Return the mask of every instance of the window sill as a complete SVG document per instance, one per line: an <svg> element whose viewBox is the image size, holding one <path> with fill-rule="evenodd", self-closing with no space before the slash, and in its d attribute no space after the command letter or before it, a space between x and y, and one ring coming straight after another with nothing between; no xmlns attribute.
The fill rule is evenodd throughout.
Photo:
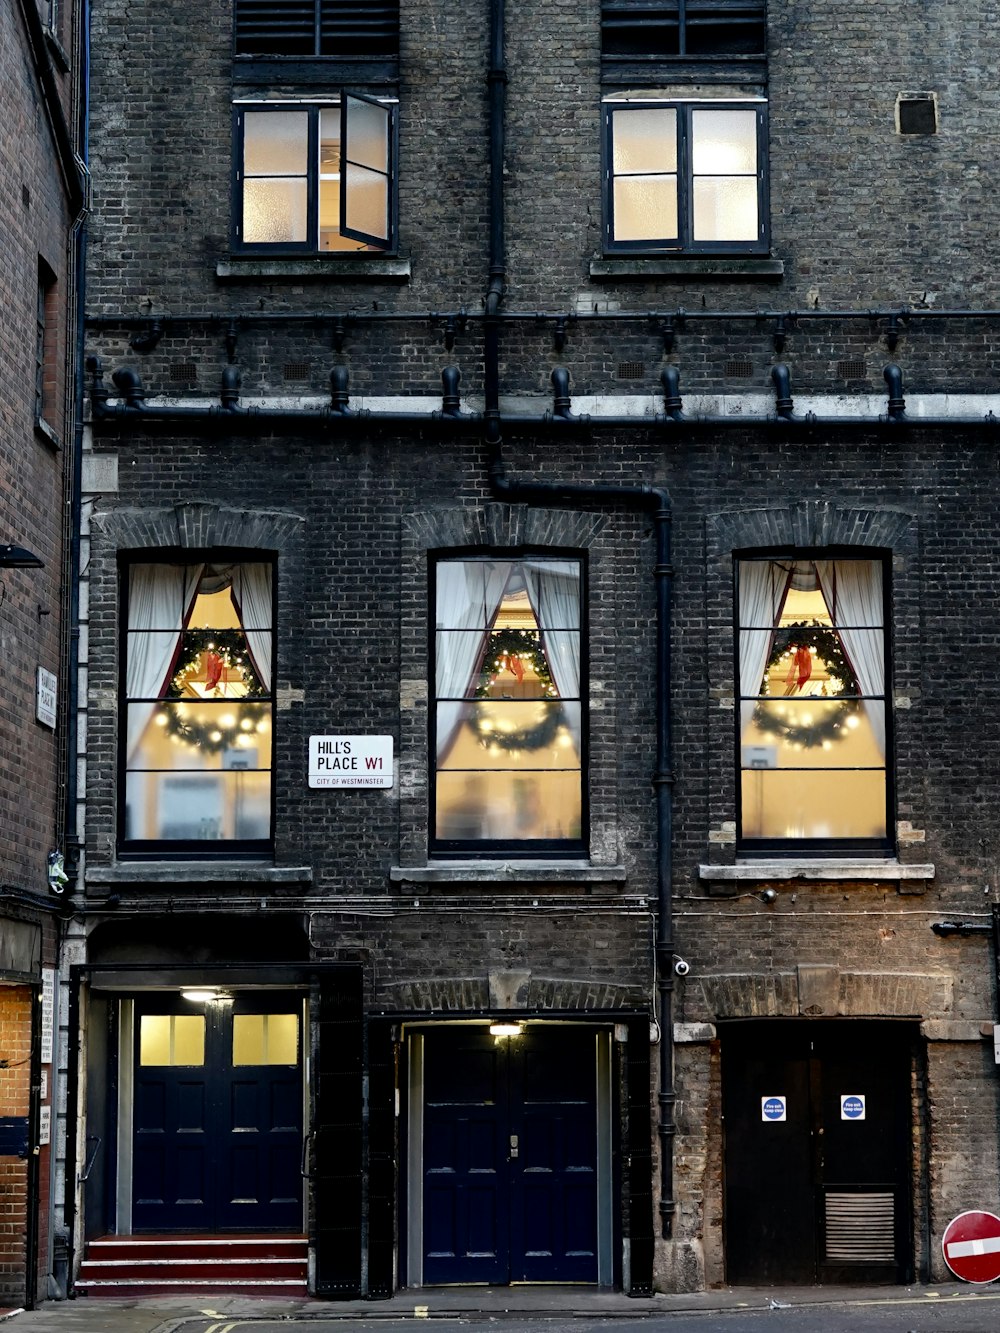
<svg viewBox="0 0 1000 1333"><path fill-rule="evenodd" d="M35 432L38 437L42 439L54 450L59 451L61 447L59 436L55 429L43 418L36 418L34 425Z"/></svg>
<svg viewBox="0 0 1000 1333"><path fill-rule="evenodd" d="M903 864L894 859L795 858L789 857L738 863L734 865L699 865L699 877L701 881L747 883L808 880L815 881L905 882L933 880L936 867L931 863Z"/></svg>
<svg viewBox="0 0 1000 1333"><path fill-rule="evenodd" d="M293 885L313 883L313 871L311 866L276 866L266 863L223 861L149 861L121 862L107 866L88 866L86 876L87 886L156 885L183 885L192 883Z"/></svg>
<svg viewBox="0 0 1000 1333"><path fill-rule="evenodd" d="M216 277L221 281L253 281L277 279L335 281L368 281L396 283L408 282L411 275L410 261L406 259L376 257L362 259L322 256L318 255L299 258L233 258L216 264Z"/></svg>
<svg viewBox="0 0 1000 1333"><path fill-rule="evenodd" d="M701 278L758 279L778 280L784 276L784 261L762 257L747 257L735 256L717 257L695 256L682 258L637 256L624 258L592 260L590 264L590 277L603 280L614 279L647 280L657 278L675 278L682 279Z"/></svg>
<svg viewBox="0 0 1000 1333"><path fill-rule="evenodd" d="M591 884L624 883L628 875L624 866L597 866L585 861L559 861L529 860L507 861L476 860L459 862L443 862L411 867L397 866L390 867L390 882L402 885L444 885L478 883L529 884Z"/></svg>

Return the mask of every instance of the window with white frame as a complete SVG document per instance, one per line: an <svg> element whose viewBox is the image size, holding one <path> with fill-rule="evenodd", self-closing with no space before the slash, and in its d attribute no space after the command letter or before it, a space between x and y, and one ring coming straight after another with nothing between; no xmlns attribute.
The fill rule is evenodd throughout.
<svg viewBox="0 0 1000 1333"><path fill-rule="evenodd" d="M234 241L239 249L261 253L307 254L343 251L389 251L396 246L396 103L347 93L325 104L267 101L237 103L234 109L235 208Z"/></svg>
<svg viewBox="0 0 1000 1333"><path fill-rule="evenodd" d="M607 100L604 105L604 182L605 246L608 251L680 253L763 253L768 247L766 105L760 98L743 101L640 100Z"/></svg>
<svg viewBox="0 0 1000 1333"><path fill-rule="evenodd" d="M747 557L736 561L738 624L740 842L747 851L792 844L800 848L889 849L891 778L890 774L891 716L889 708L886 631L887 569L884 559L819 552Z"/></svg>
<svg viewBox="0 0 1000 1333"><path fill-rule="evenodd" d="M123 853L258 854L270 849L272 834L273 626L273 565L265 560L212 558L190 563L132 561L123 570L126 633L123 679L124 706L120 724L119 844Z"/></svg>
<svg viewBox="0 0 1000 1333"><path fill-rule="evenodd" d="M431 844L438 853L579 853L584 848L584 735L582 635L582 561L560 556L501 554L439 558L432 567L435 615L432 743L435 774Z"/></svg>

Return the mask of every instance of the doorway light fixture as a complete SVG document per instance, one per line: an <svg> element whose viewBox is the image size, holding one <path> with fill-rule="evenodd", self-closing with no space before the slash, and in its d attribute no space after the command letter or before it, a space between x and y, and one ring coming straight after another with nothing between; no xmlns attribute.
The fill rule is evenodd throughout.
<svg viewBox="0 0 1000 1333"><path fill-rule="evenodd" d="M35 554L26 548L13 544L0 544L0 568L44 568L44 562Z"/></svg>
<svg viewBox="0 0 1000 1333"><path fill-rule="evenodd" d="M182 989L181 994L183 999L197 1003L222 1003L230 1001L232 997L227 993L214 988L198 988Z"/></svg>
<svg viewBox="0 0 1000 1333"><path fill-rule="evenodd" d="M524 1030L523 1024L519 1023L492 1023L489 1028L490 1035L500 1038L507 1037L518 1037L522 1035Z"/></svg>

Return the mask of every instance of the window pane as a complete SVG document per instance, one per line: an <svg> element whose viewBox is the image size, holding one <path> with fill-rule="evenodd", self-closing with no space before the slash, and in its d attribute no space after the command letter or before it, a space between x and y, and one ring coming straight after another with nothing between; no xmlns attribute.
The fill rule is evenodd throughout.
<svg viewBox="0 0 1000 1333"><path fill-rule="evenodd" d="M348 129L347 156L352 164L359 164L384 175L388 172L389 134L390 114L388 108L370 103L350 96L347 100L348 112Z"/></svg>
<svg viewBox="0 0 1000 1333"><path fill-rule="evenodd" d="M382 239L388 239L388 177L349 162L346 167L347 188L345 227Z"/></svg>
<svg viewBox="0 0 1000 1333"><path fill-rule="evenodd" d="M748 767L813 767L840 768L884 766L884 703L862 703L852 699L830 699L822 697L791 697L760 702L752 708L750 721L743 734L743 766ZM747 751L751 747L757 747L753 758L748 758Z"/></svg>
<svg viewBox="0 0 1000 1333"><path fill-rule="evenodd" d="M484 629L493 621L498 603L503 595L513 568L512 561L440 561L436 568L436 627L463 629L474 626Z"/></svg>
<svg viewBox="0 0 1000 1333"><path fill-rule="evenodd" d="M677 173L677 157L676 110L672 108L634 109L616 109L611 112L612 124L612 170L614 175L640 173Z"/></svg>
<svg viewBox="0 0 1000 1333"><path fill-rule="evenodd" d="M140 1066L200 1066L204 1064L205 1028L205 1015L153 1015L145 1014L140 1016Z"/></svg>
<svg viewBox="0 0 1000 1333"><path fill-rule="evenodd" d="M162 700L156 704L128 704L129 733L134 735L139 722L146 722L129 754L127 766L130 770L151 769L216 769L226 771L248 771L271 768L271 704L230 700Z"/></svg>
<svg viewBox="0 0 1000 1333"><path fill-rule="evenodd" d="M483 773L452 772L438 774L436 837L443 839L473 840L576 839L581 838L581 792L579 772L497 772Z"/></svg>
<svg viewBox="0 0 1000 1333"><path fill-rule="evenodd" d="M269 838L271 826L270 772L200 772L128 772L125 785L125 838L136 839L216 842L222 840L263 840Z"/></svg>
<svg viewBox="0 0 1000 1333"><path fill-rule="evenodd" d="M757 118L754 110L694 109L692 113L692 162L694 175L757 175Z"/></svg>
<svg viewBox="0 0 1000 1333"><path fill-rule="evenodd" d="M243 240L247 243L299 243L307 240L307 188L305 180L288 180L255 178L244 180L243 205Z"/></svg>
<svg viewBox="0 0 1000 1333"><path fill-rule="evenodd" d="M653 177L633 176L615 178L613 186L614 239L618 241L645 240L673 240L678 234L677 176L666 175Z"/></svg>
<svg viewBox="0 0 1000 1333"><path fill-rule="evenodd" d="M234 1066L263 1065L295 1065L298 1059L298 1023L296 1014L234 1014L233 1019L233 1049L232 1062Z"/></svg>
<svg viewBox="0 0 1000 1333"><path fill-rule="evenodd" d="M248 112L244 116L244 173L249 176L304 176L307 171L308 125L309 112L282 111Z"/></svg>
<svg viewBox="0 0 1000 1333"><path fill-rule="evenodd" d="M696 177L693 183L693 236L695 241L755 241L759 232L757 182L755 177L719 177Z"/></svg>
<svg viewBox="0 0 1000 1333"><path fill-rule="evenodd" d="M764 770L742 772L742 834L748 838L801 839L884 838L887 832L885 819L886 781L884 772Z"/></svg>
<svg viewBox="0 0 1000 1333"><path fill-rule="evenodd" d="M451 769L556 769L579 768L580 760L574 737L573 717L568 715L567 706L558 700L540 699L525 702L491 699L459 704L459 725L452 745L439 761L440 767ZM449 704L438 704L438 726L441 731L448 714Z"/></svg>

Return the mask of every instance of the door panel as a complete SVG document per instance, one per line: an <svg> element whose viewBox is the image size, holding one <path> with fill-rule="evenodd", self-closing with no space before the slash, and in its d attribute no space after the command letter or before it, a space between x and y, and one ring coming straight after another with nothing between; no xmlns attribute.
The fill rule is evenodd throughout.
<svg viewBox="0 0 1000 1333"><path fill-rule="evenodd" d="M203 1013L191 1013L192 1005L175 996L150 996L136 1002L136 1051L133 1129L133 1229L137 1231L202 1230L299 1230L302 1225L302 1187L299 1165L302 1137L301 1002L297 997L272 995L266 1001L247 995L227 1004L205 1004ZM280 1011L272 1042L268 1038L268 1017L259 1011L272 1004ZM254 1039L234 1042L234 1017L244 1021Z"/></svg>
<svg viewBox="0 0 1000 1333"><path fill-rule="evenodd" d="M423 1235L425 1283L505 1283L513 1281L597 1281L597 1186L596 1033L567 1027L528 1028L521 1037L497 1041L483 1028L456 1028L427 1033L424 1039Z"/></svg>
<svg viewBox="0 0 1000 1333"><path fill-rule="evenodd" d="M913 1038L907 1025L862 1021L815 1023L774 1021L734 1025L723 1035L723 1102L725 1133L727 1279L730 1283L907 1281L912 1261L909 1201L910 1123L909 1070ZM762 1112L762 1097L785 1097L786 1121L767 1121ZM863 1101L865 1115L846 1118L841 1108L844 1096Z"/></svg>

